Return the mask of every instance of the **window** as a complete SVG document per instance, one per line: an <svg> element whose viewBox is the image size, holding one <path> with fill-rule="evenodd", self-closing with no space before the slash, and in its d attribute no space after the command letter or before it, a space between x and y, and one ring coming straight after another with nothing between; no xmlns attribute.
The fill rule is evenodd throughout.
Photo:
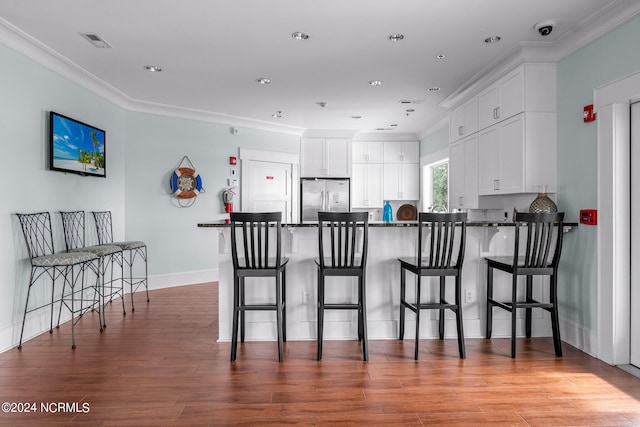
<svg viewBox="0 0 640 427"><path fill-rule="evenodd" d="M448 158L423 167L423 187L424 191L423 198L423 211L430 211L432 207L436 206L445 208L448 212Z"/></svg>

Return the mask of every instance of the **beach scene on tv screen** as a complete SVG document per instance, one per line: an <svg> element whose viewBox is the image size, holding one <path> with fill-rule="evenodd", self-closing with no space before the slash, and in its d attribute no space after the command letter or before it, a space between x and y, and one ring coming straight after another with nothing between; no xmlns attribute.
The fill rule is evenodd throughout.
<svg viewBox="0 0 640 427"><path fill-rule="evenodd" d="M96 175L105 175L105 132L72 120L56 115L52 117L53 141L53 167L57 169L61 169Z"/></svg>

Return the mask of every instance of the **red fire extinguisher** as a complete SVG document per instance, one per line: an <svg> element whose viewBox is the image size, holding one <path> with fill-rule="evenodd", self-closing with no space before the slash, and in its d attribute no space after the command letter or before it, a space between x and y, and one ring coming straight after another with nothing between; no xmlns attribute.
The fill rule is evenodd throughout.
<svg viewBox="0 0 640 427"><path fill-rule="evenodd" d="M222 197L225 209L225 212L228 213L233 212L233 198L235 194L231 188L228 188L222 192ZM230 224L230 222L229 218L225 221Z"/></svg>

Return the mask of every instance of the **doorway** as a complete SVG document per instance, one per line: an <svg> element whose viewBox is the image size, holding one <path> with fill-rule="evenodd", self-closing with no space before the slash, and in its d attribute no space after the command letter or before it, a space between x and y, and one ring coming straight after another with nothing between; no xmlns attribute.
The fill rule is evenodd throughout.
<svg viewBox="0 0 640 427"><path fill-rule="evenodd" d="M297 196L298 169L298 155L291 153L283 153L244 149L240 149L240 155L242 174L240 187L241 195L241 209L246 212L282 212L282 223L292 223L298 219Z"/></svg>

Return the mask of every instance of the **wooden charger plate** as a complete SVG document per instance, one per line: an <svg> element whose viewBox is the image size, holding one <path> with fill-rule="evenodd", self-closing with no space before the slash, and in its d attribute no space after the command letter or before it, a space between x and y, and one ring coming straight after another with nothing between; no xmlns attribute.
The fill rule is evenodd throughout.
<svg viewBox="0 0 640 427"><path fill-rule="evenodd" d="M397 219L400 221L411 221L417 219L417 211L416 207L410 204L403 204L398 208L397 213Z"/></svg>

